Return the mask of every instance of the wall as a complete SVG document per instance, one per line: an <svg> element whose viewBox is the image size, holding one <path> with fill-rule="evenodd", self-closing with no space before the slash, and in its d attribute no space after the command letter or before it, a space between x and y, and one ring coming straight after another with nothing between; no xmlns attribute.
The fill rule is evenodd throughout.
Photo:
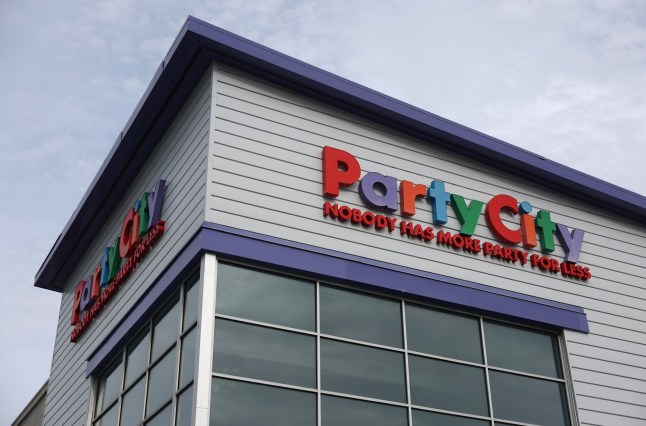
<svg viewBox="0 0 646 426"><path fill-rule="evenodd" d="M214 89L217 93L209 152L209 181L207 187L206 220L263 234L267 234L409 267L433 272L580 306L586 310L590 324L590 335L566 331L565 335L581 424L636 425L646 422L646 334L643 330L646 317L646 229L591 205L587 205L541 187L540 182L529 182L404 136L374 123L360 119L221 65L214 72ZM494 195L504 193L530 202L536 211L543 209L550 211L555 222L586 230L580 261L591 268L594 277L586 283L516 265L400 237L397 231L391 234L322 218L322 206L326 198L322 197L321 149L325 144L348 151L358 158L364 172L375 171L394 177L427 184L433 179L445 180L447 191L486 202ZM337 202L367 210L358 195L356 183L348 190L342 190ZM474 238L496 242L481 216ZM414 221L431 223L430 209L418 201ZM449 208L449 222L442 230L456 232L459 223ZM563 252L558 246L552 257L563 260Z"/></svg>
<svg viewBox="0 0 646 426"><path fill-rule="evenodd" d="M211 89L211 72L209 71L197 86L140 172L88 249L86 254L69 278L63 291L45 413L45 425L86 425L90 393L90 380L85 379L85 362L91 353L132 306L196 231L204 220L204 200L207 166L206 157L212 96ZM72 328L70 322L75 286L82 279L88 277L99 262L103 248L111 245L120 232L122 221L127 211L144 191L150 191L159 178L167 181L165 198L161 218L166 221L166 232L109 303L76 344L70 343L69 338Z"/></svg>

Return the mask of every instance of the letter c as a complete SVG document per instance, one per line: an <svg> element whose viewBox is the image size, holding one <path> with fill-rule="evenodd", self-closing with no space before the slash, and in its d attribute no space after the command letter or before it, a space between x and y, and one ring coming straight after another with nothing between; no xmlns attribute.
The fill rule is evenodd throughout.
<svg viewBox="0 0 646 426"><path fill-rule="evenodd" d="M522 240L522 236L520 228L513 230L508 228L503 222L500 216L501 209L506 209L515 215L518 215L518 201L509 195L501 194L493 197L489 202L485 210L485 216L488 226L499 239L510 244L519 244Z"/></svg>

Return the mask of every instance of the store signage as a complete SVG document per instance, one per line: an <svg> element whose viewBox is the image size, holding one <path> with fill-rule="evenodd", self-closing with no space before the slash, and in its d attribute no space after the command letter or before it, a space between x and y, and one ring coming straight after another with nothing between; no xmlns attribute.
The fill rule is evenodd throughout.
<svg viewBox="0 0 646 426"><path fill-rule="evenodd" d="M70 337L71 342L76 342L80 336L89 326L121 287L136 267L162 235L165 229L165 222L160 217L165 191L165 180L158 180L152 192L144 192L141 196L127 212L121 226L121 231L112 246L104 248L100 261L90 276L79 282L75 290L71 321L71 325L75 326Z"/></svg>
<svg viewBox="0 0 646 426"><path fill-rule="evenodd" d="M520 202L510 195L502 194L494 196L486 203L476 200L466 201L463 196L447 192L443 180L433 180L428 186L404 180L398 183L396 178L376 172L369 172L360 179L361 169L358 160L348 152L327 146L323 150L323 194L327 197L337 198L341 188L359 182L358 191L363 202L372 209L390 213L400 211L402 217L411 218L416 214L416 203L419 198L431 204L433 225L438 226L446 225L449 203L460 224L459 234L454 234L405 219L400 219L384 214L378 214L325 201L323 208L323 215L330 218L392 233L398 228L401 236L429 243L434 240L439 245L512 263L527 264L534 268L585 281L592 277L589 268L577 264L583 243L584 231L576 228L570 230L564 225L553 222L549 211L541 210L532 215L533 208L528 201ZM487 226L504 245L481 241L473 237L483 207ZM528 249L539 246L542 253L549 253L555 250L555 235L565 252L565 258L562 262L543 254L531 254L525 250L508 246L516 244ZM518 222L513 225L505 222L503 216Z"/></svg>

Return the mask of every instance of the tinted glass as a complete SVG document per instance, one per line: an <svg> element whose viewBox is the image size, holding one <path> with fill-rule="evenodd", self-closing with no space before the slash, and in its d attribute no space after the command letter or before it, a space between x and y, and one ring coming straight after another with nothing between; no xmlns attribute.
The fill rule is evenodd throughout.
<svg viewBox="0 0 646 426"><path fill-rule="evenodd" d="M215 322L214 352L213 367L215 372L308 387L316 387L316 338L312 336L241 323L217 318Z"/></svg>
<svg viewBox="0 0 646 426"><path fill-rule="evenodd" d="M159 355L173 343L175 342L179 333L179 315L180 311L177 297L171 304L156 316L154 324L153 344L152 351L152 360L156 359Z"/></svg>
<svg viewBox="0 0 646 426"><path fill-rule="evenodd" d="M125 426L138 424L143 418L145 383L145 379L142 378L140 381L123 396L121 418L121 425Z"/></svg>
<svg viewBox="0 0 646 426"><path fill-rule="evenodd" d="M214 378L212 384L212 394L210 414L210 426L264 426L269 425L292 426L315 426L317 414L316 407L316 394L274 387L229 380Z"/></svg>
<svg viewBox="0 0 646 426"><path fill-rule="evenodd" d="M117 426L118 409L118 405L115 405L108 411L103 415L98 423L98 425L103 426Z"/></svg>
<svg viewBox="0 0 646 426"><path fill-rule="evenodd" d="M486 420L468 418L433 412L417 410L412 410L413 426L490 426L490 422Z"/></svg>
<svg viewBox="0 0 646 426"><path fill-rule="evenodd" d="M195 361L195 345L196 327L182 339L182 349L180 371L180 387L189 382L193 378Z"/></svg>
<svg viewBox="0 0 646 426"><path fill-rule="evenodd" d="M494 416L501 419L545 425L556 426L570 425L567 419L566 398L564 388L562 383L489 370L492 401Z"/></svg>
<svg viewBox="0 0 646 426"><path fill-rule="evenodd" d="M320 286L320 319L321 333L390 346L402 347L401 307L399 301L361 294L332 287Z"/></svg>
<svg viewBox="0 0 646 426"><path fill-rule="evenodd" d="M122 373L121 362L112 365L102 376L100 380L99 393L99 398L97 406L97 411L102 411L103 407L107 406L118 397L121 387L121 375Z"/></svg>
<svg viewBox="0 0 646 426"><path fill-rule="evenodd" d="M150 420L146 422L146 426L172 426L172 404L170 404L158 413Z"/></svg>
<svg viewBox="0 0 646 426"><path fill-rule="evenodd" d="M176 419L176 426L191 426L192 406L192 397L193 393L192 386L189 386L178 398L177 412Z"/></svg>
<svg viewBox="0 0 646 426"><path fill-rule="evenodd" d="M221 314L228 315L295 328L315 331L315 285L311 282L238 267L221 263L218 268L216 304L216 312Z"/></svg>
<svg viewBox="0 0 646 426"><path fill-rule="evenodd" d="M445 357L479 363L483 362L481 343L481 336L478 318L466 316L429 308L425 308L406 304L406 322L408 350L422 352Z"/></svg>
<svg viewBox="0 0 646 426"><path fill-rule="evenodd" d="M169 400L171 399L175 388L175 376L176 350L173 349L156 365L150 370L149 381L147 410L146 411L147 415L151 414Z"/></svg>
<svg viewBox="0 0 646 426"><path fill-rule="evenodd" d="M183 331L190 327L193 323L197 321L197 311L199 286L196 283L198 276L197 276L190 278L192 279L188 281L194 281L186 291L185 294L184 304L185 308L183 320Z"/></svg>
<svg viewBox="0 0 646 426"><path fill-rule="evenodd" d="M408 422L407 409L404 407L394 406L358 400L322 395L321 400L321 425L327 426L407 426Z"/></svg>
<svg viewBox="0 0 646 426"><path fill-rule="evenodd" d="M487 394L484 369L476 367L410 355L409 359L411 398L413 404L446 410L478 415L488 415Z"/></svg>
<svg viewBox="0 0 646 426"><path fill-rule="evenodd" d="M484 326L488 363L493 366L553 377L561 377L561 372L559 366L560 360L558 355L556 335L549 333L527 329L489 321L485 321Z"/></svg>
<svg viewBox="0 0 646 426"><path fill-rule="evenodd" d="M129 345L127 354L126 369L126 374L125 385L126 387L141 375L145 370L148 364L148 355L149 345L148 332L141 334L134 342Z"/></svg>
<svg viewBox="0 0 646 426"><path fill-rule="evenodd" d="M321 365L321 381L322 389L332 391L400 402L406 402L404 363L403 354L396 352L325 339L321 339L320 359Z"/></svg>

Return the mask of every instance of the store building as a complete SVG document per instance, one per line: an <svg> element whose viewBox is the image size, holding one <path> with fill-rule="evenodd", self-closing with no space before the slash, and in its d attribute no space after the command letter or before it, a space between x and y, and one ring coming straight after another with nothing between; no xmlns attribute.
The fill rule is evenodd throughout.
<svg viewBox="0 0 646 426"><path fill-rule="evenodd" d="M44 425L374 425L646 425L646 225L646 198L423 111L190 17L79 205L36 276L35 285L63 294L44 416Z"/></svg>

